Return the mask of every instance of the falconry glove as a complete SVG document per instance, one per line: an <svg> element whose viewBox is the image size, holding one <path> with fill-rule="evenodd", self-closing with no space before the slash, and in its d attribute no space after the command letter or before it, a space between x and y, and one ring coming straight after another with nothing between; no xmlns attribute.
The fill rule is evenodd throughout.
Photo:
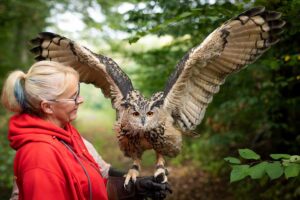
<svg viewBox="0 0 300 200"><path fill-rule="evenodd" d="M123 177L110 177L108 178L107 189L108 196L110 200L143 200L149 198L155 200L161 200L165 199L168 193L172 193L172 191L169 184L167 183L159 183L155 182L155 178L152 176L148 176L150 177L138 177L135 183L132 181L129 182L129 186L125 190L124 184L125 178Z"/></svg>
<svg viewBox="0 0 300 200"><path fill-rule="evenodd" d="M168 193L172 193L172 190L170 186L167 182L165 183L158 183L154 177L155 176L152 176L148 177L144 177L138 178L135 184L136 193L136 197L138 197L138 199L145 199L150 198L154 200L160 200L165 199Z"/></svg>
<svg viewBox="0 0 300 200"><path fill-rule="evenodd" d="M108 173L109 177L124 177L126 174L126 172L120 171L112 167L110 167Z"/></svg>

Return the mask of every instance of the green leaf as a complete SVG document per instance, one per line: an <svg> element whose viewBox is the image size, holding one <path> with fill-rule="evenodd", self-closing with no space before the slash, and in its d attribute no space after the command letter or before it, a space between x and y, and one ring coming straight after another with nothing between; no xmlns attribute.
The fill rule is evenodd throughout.
<svg viewBox="0 0 300 200"><path fill-rule="evenodd" d="M256 160L260 159L260 155L256 154L255 152L249 149L239 149L238 151L240 156L245 159L252 159Z"/></svg>
<svg viewBox="0 0 300 200"><path fill-rule="evenodd" d="M128 40L130 44L137 42L140 38L141 37L135 36L132 37L128 39Z"/></svg>
<svg viewBox="0 0 300 200"><path fill-rule="evenodd" d="M224 160L232 164L240 164L241 162L238 158L232 157L228 157L224 158Z"/></svg>
<svg viewBox="0 0 300 200"><path fill-rule="evenodd" d="M276 160L281 159L290 159L291 156L288 154L271 154L270 157Z"/></svg>
<svg viewBox="0 0 300 200"><path fill-rule="evenodd" d="M288 164L290 165L286 167L284 171L285 175L285 176L287 179L291 177L295 177L298 176L298 175L300 171L300 165L295 163L290 163L292 164Z"/></svg>
<svg viewBox="0 0 300 200"><path fill-rule="evenodd" d="M283 166L285 166L285 167L290 165L291 161L290 163L290 160L286 159L282 159L282 161L281 161Z"/></svg>
<svg viewBox="0 0 300 200"><path fill-rule="evenodd" d="M230 175L230 181L231 183L237 181L244 179L248 174L249 165L234 165Z"/></svg>
<svg viewBox="0 0 300 200"><path fill-rule="evenodd" d="M265 166L266 172L268 175L272 180L280 177L283 173L283 168L279 161L276 161L272 163L267 163L266 168Z"/></svg>
<svg viewBox="0 0 300 200"><path fill-rule="evenodd" d="M265 162L262 162L249 168L249 175L250 175L252 179L258 179L262 178L265 173L265 170L266 166L268 163L264 161Z"/></svg>
<svg viewBox="0 0 300 200"><path fill-rule="evenodd" d="M300 163L300 156L296 155L294 155L290 157L290 162L296 163Z"/></svg>
<svg viewBox="0 0 300 200"><path fill-rule="evenodd" d="M175 18L179 20L180 19L182 19L190 16L194 13L190 12L184 12L177 17Z"/></svg>

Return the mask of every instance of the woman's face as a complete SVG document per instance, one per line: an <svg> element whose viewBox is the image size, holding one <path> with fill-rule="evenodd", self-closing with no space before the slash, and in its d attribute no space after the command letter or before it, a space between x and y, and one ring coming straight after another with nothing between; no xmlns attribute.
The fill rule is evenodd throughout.
<svg viewBox="0 0 300 200"><path fill-rule="evenodd" d="M65 92L61 95L57 99L48 101L51 112L49 113L46 112L46 120L50 121L60 127L64 128L66 124L76 119L77 115L77 111L80 104L83 103L83 99L80 95L80 86L78 80L76 76L72 76L71 80L69 82Z"/></svg>

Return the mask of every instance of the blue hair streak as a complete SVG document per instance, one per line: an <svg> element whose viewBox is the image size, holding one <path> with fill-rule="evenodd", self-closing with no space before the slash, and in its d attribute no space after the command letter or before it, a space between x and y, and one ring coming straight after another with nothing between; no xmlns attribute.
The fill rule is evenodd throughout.
<svg viewBox="0 0 300 200"><path fill-rule="evenodd" d="M14 94L17 101L20 105L23 111L24 110L26 109L26 99L24 89L21 83L22 80L20 79L18 79L15 84L14 90Z"/></svg>

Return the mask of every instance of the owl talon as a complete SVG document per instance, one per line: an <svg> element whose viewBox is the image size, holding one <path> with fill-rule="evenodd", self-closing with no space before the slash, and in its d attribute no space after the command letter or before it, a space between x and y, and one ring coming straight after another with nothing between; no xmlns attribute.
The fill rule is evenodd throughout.
<svg viewBox="0 0 300 200"><path fill-rule="evenodd" d="M132 182L135 183L136 181L137 176L139 176L139 170L138 170L135 168L131 168L128 172L126 176L124 184L124 188L127 190L128 189L130 180L134 181Z"/></svg>
<svg viewBox="0 0 300 200"><path fill-rule="evenodd" d="M155 171L154 175L156 182L162 183L166 183L167 182L167 178L168 172L164 167L160 167Z"/></svg>
<svg viewBox="0 0 300 200"><path fill-rule="evenodd" d="M134 185L133 181L129 181L128 184L127 183L126 186L124 182L124 189L128 192L131 192L133 190L134 186Z"/></svg>

